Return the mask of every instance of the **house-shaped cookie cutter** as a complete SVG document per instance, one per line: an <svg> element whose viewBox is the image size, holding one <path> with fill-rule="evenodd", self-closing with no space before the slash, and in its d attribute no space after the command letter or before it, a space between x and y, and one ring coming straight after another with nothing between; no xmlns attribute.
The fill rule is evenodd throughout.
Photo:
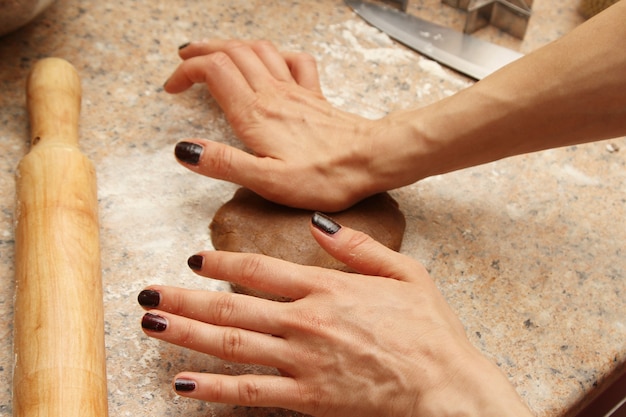
<svg viewBox="0 0 626 417"><path fill-rule="evenodd" d="M530 17L533 0L440 0L445 4L466 11L467 15L463 32L470 34L488 25L492 25L520 39L524 38ZM386 0L388 2L397 4L402 11L406 12L408 6L409 0Z"/></svg>
<svg viewBox="0 0 626 417"><path fill-rule="evenodd" d="M525 34L531 14L532 0L441 0L445 4L466 11L467 15L464 30L465 33L472 33L490 24L520 39L524 38Z"/></svg>
<svg viewBox="0 0 626 417"><path fill-rule="evenodd" d="M393 3L397 4L402 11L405 12L407 11L409 0L388 0L389 3Z"/></svg>

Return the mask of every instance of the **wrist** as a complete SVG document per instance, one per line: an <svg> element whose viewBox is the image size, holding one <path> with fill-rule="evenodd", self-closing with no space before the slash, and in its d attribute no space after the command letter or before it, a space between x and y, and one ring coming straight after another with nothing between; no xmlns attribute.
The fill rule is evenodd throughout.
<svg viewBox="0 0 626 417"><path fill-rule="evenodd" d="M381 120L381 124L385 126L385 130L377 134L383 138L377 140L391 142L396 147L397 159L391 165L391 171L387 175L400 185L406 185L431 176L443 174L500 159L531 150L523 147L528 146L528 140L515 123L519 123L516 115L521 114L520 105L501 95L492 88L477 84L454 95L422 108L395 112Z"/></svg>
<svg viewBox="0 0 626 417"><path fill-rule="evenodd" d="M424 132L424 126L421 122L421 115L420 110L401 110L389 114L381 119L374 121L366 133L369 156L367 170L372 180L373 193L397 188L408 185L434 174L435 169L429 156L433 154L437 145Z"/></svg>
<svg viewBox="0 0 626 417"><path fill-rule="evenodd" d="M429 402L437 407L426 412L422 411L416 415L448 416L487 417L533 417L532 413L503 373L497 366L470 345L466 355L458 356L457 372L451 375Z"/></svg>

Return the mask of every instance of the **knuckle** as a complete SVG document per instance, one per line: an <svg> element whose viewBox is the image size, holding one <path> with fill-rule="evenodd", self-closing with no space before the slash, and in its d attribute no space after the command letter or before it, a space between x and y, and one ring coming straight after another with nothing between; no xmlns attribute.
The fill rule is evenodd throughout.
<svg viewBox="0 0 626 417"><path fill-rule="evenodd" d="M250 119L250 128L254 129L257 125L277 117L277 116L281 110L271 104L271 99L266 96L260 96L255 99L250 101L247 108L245 108L244 112ZM272 80L268 80L268 83L272 83L273 85L271 94L278 95L280 94L283 87L278 83L273 82Z"/></svg>
<svg viewBox="0 0 626 417"><path fill-rule="evenodd" d="M371 268L377 266L378 270L372 273L380 274L384 265L378 262L373 261L376 257L377 250L380 244L372 239L370 236L362 232L356 231L349 235L345 242L342 250L343 254L342 256L345 263L350 266L358 269L360 265L367 265Z"/></svg>
<svg viewBox="0 0 626 417"><path fill-rule="evenodd" d="M217 378L210 384L205 384L204 388L206 391L208 401L216 402L220 402L224 401L226 397L225 392L225 387L222 378Z"/></svg>
<svg viewBox="0 0 626 417"><path fill-rule="evenodd" d="M222 350L222 359L237 362L239 358L243 345L243 339L242 334L240 330L236 328L228 328L224 330Z"/></svg>
<svg viewBox="0 0 626 417"><path fill-rule="evenodd" d="M177 343L184 346L189 346L193 345L195 338L195 329L192 321L186 320L182 322L184 323L179 325L177 333Z"/></svg>
<svg viewBox="0 0 626 417"><path fill-rule="evenodd" d="M228 39L230 40L226 41L223 48L225 51L237 49L249 47L247 43L241 40L237 39Z"/></svg>
<svg viewBox="0 0 626 417"><path fill-rule="evenodd" d="M274 45L271 41L263 39L261 39L252 43L252 48L256 53L267 51L271 51L275 50L275 46Z"/></svg>
<svg viewBox="0 0 626 417"><path fill-rule="evenodd" d="M257 96L254 96L244 103L242 103L237 109L233 109L227 116L229 122L232 126L238 136L242 138L252 138L258 133L257 131L267 120L272 113L271 106L267 105L264 100Z"/></svg>
<svg viewBox="0 0 626 417"><path fill-rule="evenodd" d="M209 55L205 56L206 64L213 67L221 68L232 65L232 61L228 54L222 51L217 51Z"/></svg>
<svg viewBox="0 0 626 417"><path fill-rule="evenodd" d="M324 337L337 331L336 314L323 307L313 309L309 306L303 306L303 308L294 308L286 310L288 314L284 315L279 322L284 327L296 332L308 334L312 340L315 338Z"/></svg>
<svg viewBox="0 0 626 417"><path fill-rule="evenodd" d="M235 303L233 297L228 293L220 293L212 306L213 309L212 314L213 323L218 325L222 325L230 323L232 317L235 310Z"/></svg>
<svg viewBox="0 0 626 417"><path fill-rule="evenodd" d="M258 403L260 396L260 389L258 385L254 381L250 380L240 380L238 387L238 392L241 403L248 405L253 405Z"/></svg>
<svg viewBox="0 0 626 417"><path fill-rule="evenodd" d="M303 52L298 52L295 57L298 62L305 65L310 66L315 66L317 65L316 60L311 54Z"/></svg>
<svg viewBox="0 0 626 417"><path fill-rule="evenodd" d="M327 396L321 387L304 388L301 386L299 390L300 395L300 399L303 405L309 410L311 415L324 415L323 405L327 402Z"/></svg>
<svg viewBox="0 0 626 417"><path fill-rule="evenodd" d="M314 331L316 333L321 332L328 327L327 319L321 315L308 311L301 311L293 314L294 319L294 326L302 330L310 331Z"/></svg>
<svg viewBox="0 0 626 417"><path fill-rule="evenodd" d="M367 234L357 231L351 235L348 239L346 243L346 247L349 253L353 255L357 255L365 250L367 250L367 246L371 243L371 238Z"/></svg>
<svg viewBox="0 0 626 417"><path fill-rule="evenodd" d="M226 180L230 180L232 173L232 162L233 154L231 149L227 147L223 146L216 146L208 155L209 159L208 163L209 168L218 176L222 179Z"/></svg>
<svg viewBox="0 0 626 417"><path fill-rule="evenodd" d="M258 276L263 274L264 267L262 258L258 256L251 255L243 258L240 264L239 277L239 283L244 284L244 285L253 282L258 281Z"/></svg>
<svg viewBox="0 0 626 417"><path fill-rule="evenodd" d="M294 177L294 173L288 171L285 167L278 164L275 161L268 158L261 159L263 176L259 177L257 186L255 188L255 192L261 195L268 200L283 204L297 198L300 194L301 190L289 183L285 183L284 178ZM293 181L297 184L299 182Z"/></svg>

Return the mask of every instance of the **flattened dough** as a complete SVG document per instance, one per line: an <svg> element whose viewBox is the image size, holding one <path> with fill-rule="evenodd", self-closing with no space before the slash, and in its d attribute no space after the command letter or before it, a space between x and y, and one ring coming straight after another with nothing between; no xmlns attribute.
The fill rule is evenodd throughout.
<svg viewBox="0 0 626 417"><path fill-rule="evenodd" d="M352 271L347 266L331 257L319 246L310 233L309 226L313 211L287 207L273 203L244 188L239 188L231 200L224 204L216 213L210 226L212 244L215 249L234 252L258 253L300 264L317 266L345 271ZM334 213L330 216L341 224L364 232L391 249L399 251L405 228L405 219L396 201L387 193L381 193L368 198L341 212ZM281 300L285 299L235 285L232 285L234 291L266 298Z"/></svg>

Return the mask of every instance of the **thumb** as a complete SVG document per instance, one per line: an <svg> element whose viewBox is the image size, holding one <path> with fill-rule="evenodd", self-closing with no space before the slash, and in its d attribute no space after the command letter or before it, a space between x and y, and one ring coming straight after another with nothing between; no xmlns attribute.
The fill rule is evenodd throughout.
<svg viewBox="0 0 626 417"><path fill-rule="evenodd" d="M318 244L328 253L335 258L361 274L386 277L409 282L417 281L419 276L428 275L424 267L418 262L408 257L390 249L375 240L365 233L340 225L329 217L317 211L312 217L311 224L311 231Z"/></svg>
<svg viewBox="0 0 626 417"><path fill-rule="evenodd" d="M263 180L267 177L268 168L267 163L267 158L260 158L244 151L225 144L201 139L190 139L176 144L175 155L178 161L184 166L193 171L202 175L235 183L251 189L264 188Z"/></svg>

